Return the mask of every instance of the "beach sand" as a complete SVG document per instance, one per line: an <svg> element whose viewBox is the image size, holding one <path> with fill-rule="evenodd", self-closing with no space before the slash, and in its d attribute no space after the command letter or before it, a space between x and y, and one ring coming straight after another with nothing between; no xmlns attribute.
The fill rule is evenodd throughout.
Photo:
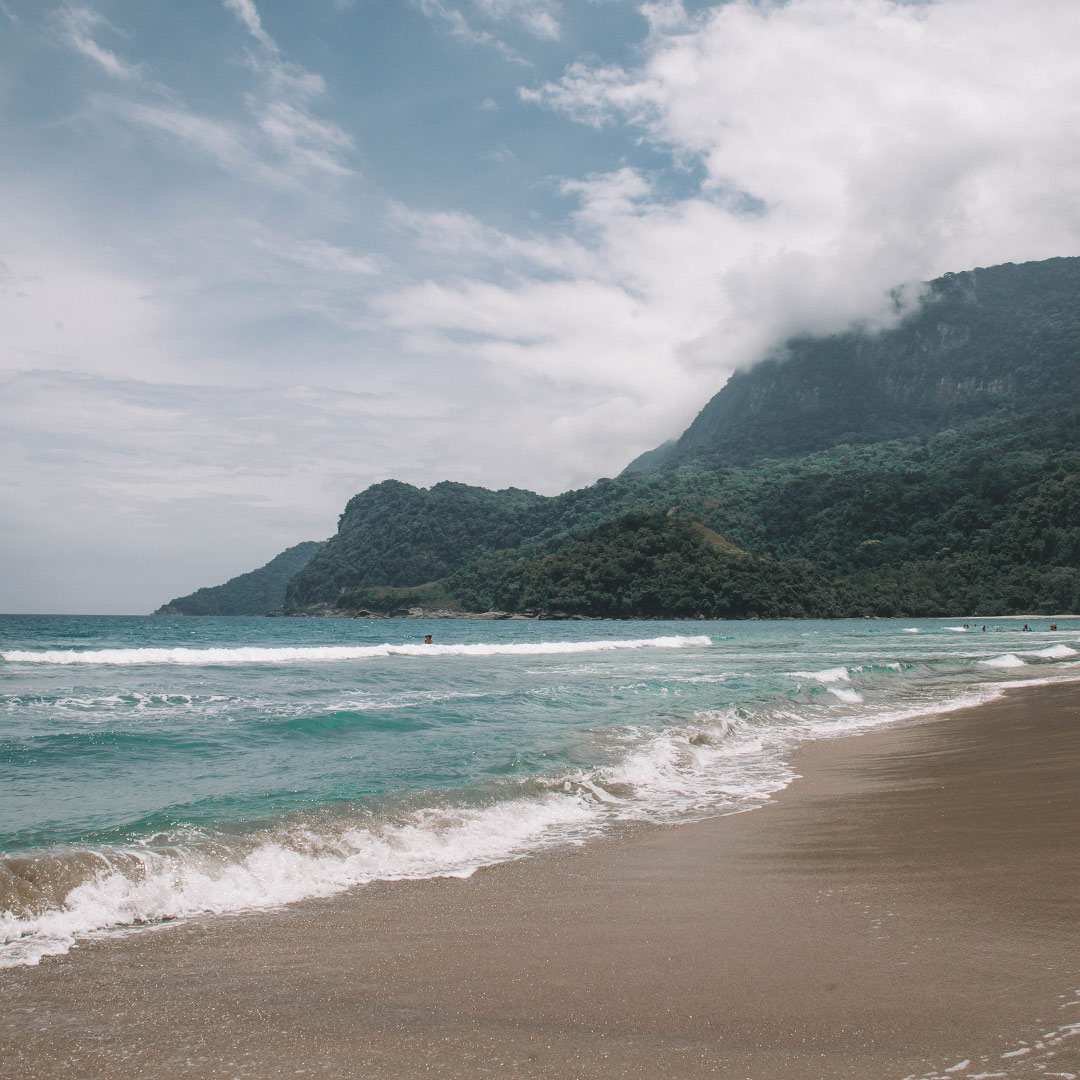
<svg viewBox="0 0 1080 1080"><path fill-rule="evenodd" d="M0 975L0 1074L3 1078L344 1077L401 1078L735 1078L746 1079L1080 1076L1080 686L1019 689L988 705L870 734L810 744L795 759L802 777L760 810L638 835L479 871L472 878L381 884L275 913L212 919L82 945L68 956Z"/></svg>

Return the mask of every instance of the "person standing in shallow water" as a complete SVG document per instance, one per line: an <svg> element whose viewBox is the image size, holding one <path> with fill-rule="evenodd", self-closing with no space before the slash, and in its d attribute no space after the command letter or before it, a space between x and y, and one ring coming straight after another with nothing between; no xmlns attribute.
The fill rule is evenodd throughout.
<svg viewBox="0 0 1080 1080"><path fill-rule="evenodd" d="M433 634L426 634L424 640L424 644L430 645L433 644Z"/></svg>

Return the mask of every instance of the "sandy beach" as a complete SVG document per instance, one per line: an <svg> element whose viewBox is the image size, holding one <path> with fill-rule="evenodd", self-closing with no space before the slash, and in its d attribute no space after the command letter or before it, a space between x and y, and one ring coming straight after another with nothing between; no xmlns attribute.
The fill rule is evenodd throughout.
<svg viewBox="0 0 1080 1080"><path fill-rule="evenodd" d="M821 1078L1080 1076L1080 687L1014 689L995 703L876 733L810 744L796 758L801 778L762 809L486 869L469 878L381 884L275 913L205 920L84 944L69 955L1 974L0 1078L347 1077L698 1078L814 1080Z"/></svg>

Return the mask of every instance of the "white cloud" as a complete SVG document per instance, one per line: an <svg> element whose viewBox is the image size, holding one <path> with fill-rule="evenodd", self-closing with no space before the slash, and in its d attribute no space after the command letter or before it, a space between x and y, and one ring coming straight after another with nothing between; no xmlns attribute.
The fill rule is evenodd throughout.
<svg viewBox="0 0 1080 1080"><path fill-rule="evenodd" d="M243 24L251 35L257 41L270 53L277 54L279 49L276 44L263 28L259 14L253 0L224 0L225 6L234 13Z"/></svg>
<svg viewBox="0 0 1080 1080"><path fill-rule="evenodd" d="M282 259L314 272L366 277L379 274L382 260L370 254L361 254L323 240L309 239L290 241L268 234L262 230L256 230L255 243L264 250L270 251Z"/></svg>
<svg viewBox="0 0 1080 1080"><path fill-rule="evenodd" d="M637 123L645 123L653 114L650 86L637 83L632 73L616 66L592 67L583 62L575 62L558 82L545 84L541 89L525 87L520 90L523 100L549 106L565 113L576 121L598 128L620 116Z"/></svg>
<svg viewBox="0 0 1080 1080"><path fill-rule="evenodd" d="M321 173L338 176L348 175L353 171L343 163L342 157L354 147L351 136L334 123L316 118L308 109L307 102L325 93L325 79L282 58L278 45L263 28L254 0L224 0L225 6L232 10L261 48L262 54L248 58L252 68L263 80L264 91L248 95L248 106L262 132L291 165L294 173L301 175Z"/></svg>
<svg viewBox="0 0 1080 1080"><path fill-rule="evenodd" d="M486 225L472 215L455 211L419 211L400 204L391 204L387 217L388 222L411 234L414 240L426 250L453 256L459 273L463 266L462 257L512 272L523 264L565 275L588 273L596 263L594 254L576 239L566 236L550 239L538 235L518 237Z"/></svg>
<svg viewBox="0 0 1080 1080"><path fill-rule="evenodd" d="M333 175L348 175L352 171L339 161L339 154L352 148L352 139L338 126L315 118L307 110L283 100L272 100L258 110L258 125L279 150L286 154L301 171L321 172Z"/></svg>
<svg viewBox="0 0 1080 1080"><path fill-rule="evenodd" d="M254 0L222 0L260 48L247 56L248 66L258 79L258 86L244 97L244 106L251 119L229 115L209 116L188 106L167 88L140 83L141 65L127 64L89 38L90 30L107 22L88 8L65 8L61 15L67 41L73 47L96 60L112 74L133 84L127 94L93 100L99 108L169 136L184 149L195 149L225 171L249 183L296 189L318 178L340 179L353 173L346 161L354 146L352 137L335 123L313 115L309 103L326 93L325 79L283 58L280 49L263 27Z"/></svg>
<svg viewBox="0 0 1080 1080"><path fill-rule="evenodd" d="M243 128L231 122L204 116L182 107L121 100L109 104L118 115L166 135L187 147L195 149L225 171L253 183L290 187L298 184L298 178L275 163L267 161L252 144Z"/></svg>
<svg viewBox="0 0 1080 1080"><path fill-rule="evenodd" d="M0 324L4 325L3 346L0 350L0 371L52 368L102 375L126 374L135 356L145 373L161 371L169 356L160 344L165 312L143 279L107 265L84 252L27 240L19 235L18 224L9 218L0 234L6 260L0 280Z"/></svg>
<svg viewBox="0 0 1080 1080"><path fill-rule="evenodd" d="M141 65L127 62L95 39L95 31L104 28L115 32L116 28L98 13L85 6L66 5L59 10L57 17L62 38L73 49L96 63L114 78L127 81L139 79L142 75ZM2 11L14 22L18 20L3 6Z"/></svg>
<svg viewBox="0 0 1080 1080"><path fill-rule="evenodd" d="M516 63L527 64L526 60L515 50L488 31L476 30L468 21L460 10L445 3L441 0L413 0L425 16L443 23L454 38L469 44L491 47L507 60Z"/></svg>
<svg viewBox="0 0 1080 1080"><path fill-rule="evenodd" d="M794 232L786 244L814 256L857 259L876 247L890 274L931 272L1046 243L1049 221L1031 194L1074 189L1080 172L1073 142L1064 136L1080 117L1080 77L1070 59L1080 43L1080 7L1060 0L1038 0L1021 10L1009 0L944 0L931 6L880 0L796 0L780 5L736 0L694 19L680 18L678 8L664 7L665 20L654 19L647 60L639 70L574 66L563 79L526 95L594 125L620 120L641 127L655 142L705 167L707 192L742 191L761 201L765 212L754 223L754 234Z"/></svg>
<svg viewBox="0 0 1080 1080"><path fill-rule="evenodd" d="M520 21L525 28L536 37L548 40L557 40L560 36L560 5L554 0L473 0L475 7L488 18L504 21L511 20Z"/></svg>
<svg viewBox="0 0 1080 1080"><path fill-rule="evenodd" d="M639 68L572 66L563 78L522 95L591 125L624 124L671 153L686 182L699 170L698 190L676 198L633 167L563 183L563 191L578 198L573 240L529 241L496 233L463 215L410 216L427 243L519 264L515 281L465 265L453 281L433 281L382 297L382 309L415 349L441 348L517 371L620 389L640 400L662 401L674 435L706 370L717 388L732 368L753 362L792 333L838 331L855 320L888 321L893 286L955 269L1071 253L1080 246L1080 153L1073 135L1080 117L1080 6L1058 0L1039 0L1021 10L1009 0L944 0L929 6L881 0L791 0L785 4L734 0L690 18L678 3L648 6L651 30ZM528 275L529 251L544 277Z"/></svg>
<svg viewBox="0 0 1080 1080"><path fill-rule="evenodd" d="M563 182L562 191L578 200L568 235L509 235L463 213L422 214L398 207L393 217L428 249L456 260L441 276L381 294L375 308L414 353L478 362L539 404L554 387L573 387L591 405L567 411L551 461L591 448L597 470L608 471L679 430L733 369L753 363L793 334L837 332L856 321L883 326L895 317L890 290L952 270L1073 253L1080 248L1080 156L1074 136L1080 116L1080 5L1041 0L1021 10L1009 0L943 0L930 6L879 0L733 0L690 18L678 2L647 6L650 30L638 68L572 66L563 78L522 96L593 126L621 124L670 153L685 195L630 166ZM597 446L596 424L608 434Z"/></svg>

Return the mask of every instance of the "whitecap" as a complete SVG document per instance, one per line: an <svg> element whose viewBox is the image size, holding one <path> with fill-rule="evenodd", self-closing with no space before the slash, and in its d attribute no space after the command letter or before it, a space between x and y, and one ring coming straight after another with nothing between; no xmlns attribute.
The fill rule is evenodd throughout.
<svg viewBox="0 0 1080 1080"><path fill-rule="evenodd" d="M320 834L303 827L279 830L245 852L216 845L178 844L157 851L133 847L74 853L78 856L96 855L101 868L65 894L56 905L21 918L9 911L0 912L0 968L38 963L42 957L67 952L77 939L99 931L194 916L277 908L304 898L325 897L366 882L447 876L468 877L481 866L521 856L549 840L595 821L595 801L552 793L543 798L512 800L483 808L423 808L399 822L376 827L355 826Z"/></svg>
<svg viewBox="0 0 1080 1080"><path fill-rule="evenodd" d="M991 658L985 659L979 662L984 665L997 668L1008 669L1026 666L1025 661L1015 654L1010 653Z"/></svg>
<svg viewBox="0 0 1080 1080"><path fill-rule="evenodd" d="M831 686L827 688L829 692L843 702L853 704L858 704L864 702L862 696L855 690L839 688Z"/></svg>
<svg viewBox="0 0 1080 1080"><path fill-rule="evenodd" d="M1062 658L1077 655L1077 650L1063 644L1058 644L1026 655L1044 658Z"/></svg>
<svg viewBox="0 0 1080 1080"><path fill-rule="evenodd" d="M192 665L250 663L262 664L301 661L340 661L402 656L427 658L445 656L485 657L498 655L523 656L570 654L646 648L673 649L712 646L712 639L705 635L693 636L675 636L622 640L562 641L434 645L414 644L401 645L387 643L369 646L282 647L152 648L133 649L9 651L0 654L0 658L13 663L130 665L135 664L183 664Z"/></svg>
<svg viewBox="0 0 1080 1080"><path fill-rule="evenodd" d="M784 673L791 677L813 679L821 683L844 682L850 682L850 675L847 669L843 667L837 667L813 672L790 672Z"/></svg>

